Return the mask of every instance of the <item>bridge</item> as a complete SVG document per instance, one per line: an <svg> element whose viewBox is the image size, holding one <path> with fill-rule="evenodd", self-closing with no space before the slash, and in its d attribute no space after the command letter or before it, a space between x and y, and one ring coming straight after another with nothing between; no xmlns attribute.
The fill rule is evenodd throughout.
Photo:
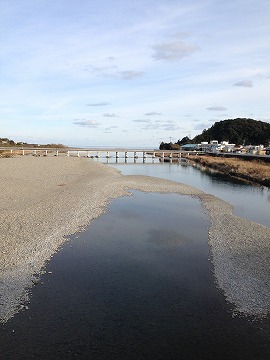
<svg viewBox="0 0 270 360"><path fill-rule="evenodd" d="M183 161L181 160L185 155L189 155L190 151L176 150L160 150L138 149L116 148L84 148L60 147L56 148L44 147L0 147L0 151L3 151L10 154L10 156L15 155L51 156L72 156L92 158L105 158L109 159L112 158L116 159L123 158L126 160L129 158L133 158L135 163L137 158L143 160L151 158L153 159L158 158L162 161L178 161ZM203 152L197 152L198 154Z"/></svg>

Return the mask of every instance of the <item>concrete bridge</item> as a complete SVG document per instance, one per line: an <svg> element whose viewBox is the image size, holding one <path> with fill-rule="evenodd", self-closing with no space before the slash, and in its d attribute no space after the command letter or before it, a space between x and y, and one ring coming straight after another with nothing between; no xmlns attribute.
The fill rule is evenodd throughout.
<svg viewBox="0 0 270 360"><path fill-rule="evenodd" d="M45 156L64 156L72 156L94 158L105 158L109 159L112 158L116 159L122 158L126 159L131 158L136 162L136 159L141 159L143 160L151 158L153 159L158 158L162 161L175 160L181 161L182 157L189 154L189 151L171 150L153 150L117 148L73 148L69 147L65 148L31 147L0 147L0 151L8 152L12 155L22 155Z"/></svg>

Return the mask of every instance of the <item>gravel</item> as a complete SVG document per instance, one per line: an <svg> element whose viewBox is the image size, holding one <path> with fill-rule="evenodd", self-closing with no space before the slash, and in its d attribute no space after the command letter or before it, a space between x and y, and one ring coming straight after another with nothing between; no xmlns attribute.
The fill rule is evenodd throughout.
<svg viewBox="0 0 270 360"><path fill-rule="evenodd" d="M222 289L227 300L234 304L236 311L246 315L265 316L270 308L270 229L233 215L231 205L215 197L190 186L166 180L144 176L122 176L117 170L85 158L69 157L44 157L23 156L0 160L0 240L1 244L0 265L0 322L6 322L18 312L29 299L29 292L44 271L46 263L66 240L66 236L82 230L95 218L105 212L111 199L129 194L129 190L133 189L150 192L170 192L200 198L203 206L209 214L211 224L209 230L209 240L217 285Z"/></svg>

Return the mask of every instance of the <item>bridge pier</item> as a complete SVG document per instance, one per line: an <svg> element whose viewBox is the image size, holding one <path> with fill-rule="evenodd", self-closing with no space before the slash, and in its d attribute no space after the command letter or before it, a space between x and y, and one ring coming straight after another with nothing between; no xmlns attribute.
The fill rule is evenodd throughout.
<svg viewBox="0 0 270 360"><path fill-rule="evenodd" d="M143 163L145 163L146 155L145 151L144 153L143 151Z"/></svg>

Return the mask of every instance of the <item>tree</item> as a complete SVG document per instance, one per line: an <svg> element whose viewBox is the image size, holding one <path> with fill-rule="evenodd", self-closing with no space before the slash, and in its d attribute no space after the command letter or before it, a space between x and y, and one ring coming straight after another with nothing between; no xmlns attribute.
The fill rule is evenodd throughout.
<svg viewBox="0 0 270 360"><path fill-rule="evenodd" d="M177 144L181 146L187 144L193 143L193 139L192 141L188 136L183 137L180 141L180 138L177 142Z"/></svg>

